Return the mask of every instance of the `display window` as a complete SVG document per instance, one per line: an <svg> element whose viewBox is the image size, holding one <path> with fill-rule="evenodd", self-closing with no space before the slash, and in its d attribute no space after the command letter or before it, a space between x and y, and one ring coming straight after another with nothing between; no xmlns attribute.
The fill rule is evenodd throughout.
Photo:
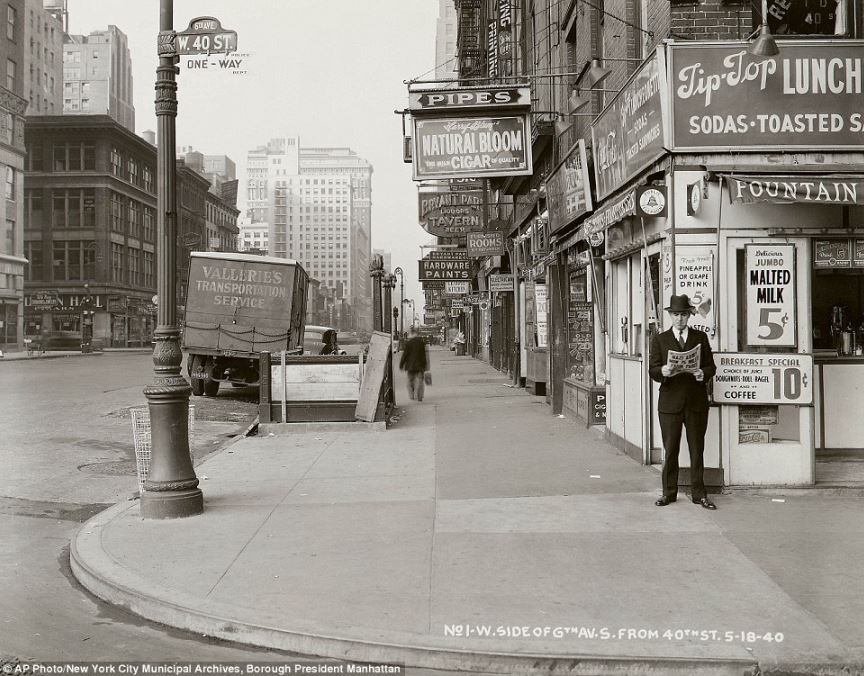
<svg viewBox="0 0 864 676"><path fill-rule="evenodd" d="M826 238L813 240L812 277L812 292L813 340L814 352L824 351L842 357L864 356L864 238Z"/></svg>

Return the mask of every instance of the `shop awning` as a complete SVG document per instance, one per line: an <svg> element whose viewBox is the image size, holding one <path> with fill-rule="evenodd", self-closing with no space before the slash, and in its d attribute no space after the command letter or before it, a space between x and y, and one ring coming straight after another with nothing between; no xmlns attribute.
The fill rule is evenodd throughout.
<svg viewBox="0 0 864 676"><path fill-rule="evenodd" d="M747 204L760 203L788 204L801 203L846 205L864 205L864 175L854 175L850 174L822 176L798 175L731 175L722 175L727 185L731 202Z"/></svg>

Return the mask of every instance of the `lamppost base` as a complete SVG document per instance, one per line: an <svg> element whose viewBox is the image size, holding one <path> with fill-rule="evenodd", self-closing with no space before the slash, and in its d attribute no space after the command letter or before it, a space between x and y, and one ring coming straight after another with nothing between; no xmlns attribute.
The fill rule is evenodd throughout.
<svg viewBox="0 0 864 676"><path fill-rule="evenodd" d="M197 515L203 513L203 493L199 488L171 491L146 491L142 494L140 502L140 512L143 519L163 519L180 518Z"/></svg>

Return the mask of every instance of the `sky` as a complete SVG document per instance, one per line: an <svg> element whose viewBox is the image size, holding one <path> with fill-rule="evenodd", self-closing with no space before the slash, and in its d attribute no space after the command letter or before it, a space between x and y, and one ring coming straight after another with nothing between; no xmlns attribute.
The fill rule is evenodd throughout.
<svg viewBox="0 0 864 676"><path fill-rule="evenodd" d="M299 135L301 146L349 147L373 165L372 247L392 251L392 264L405 270L405 298L414 298L420 314L424 303L417 279L418 247L430 238L417 224L417 189L411 178L411 166L402 162L402 119L392 111L407 107L407 88L403 81L425 75L431 79L435 55L434 43L438 4L435 0L174 0L174 29L185 30L193 17L216 16L225 28L236 30L243 74L233 74L233 69L190 70L185 59L181 60L178 92L177 147L191 146L204 154L226 154L236 163L242 194L247 151L276 137ZM154 93L157 36L159 25L159 0L68 0L70 34L85 34L114 24L127 35L132 59L136 131L155 130Z"/></svg>

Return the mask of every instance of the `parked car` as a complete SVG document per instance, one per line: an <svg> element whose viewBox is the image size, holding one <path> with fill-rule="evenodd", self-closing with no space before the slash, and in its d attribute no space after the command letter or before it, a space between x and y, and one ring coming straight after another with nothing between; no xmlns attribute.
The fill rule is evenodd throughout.
<svg viewBox="0 0 864 676"><path fill-rule="evenodd" d="M315 325L306 325L303 341L303 354L311 355L315 355L319 354L324 344L323 336L326 331L333 330L337 330L331 327ZM338 354L343 355L357 355L364 351L365 345L357 335L349 332L337 333L337 338Z"/></svg>

